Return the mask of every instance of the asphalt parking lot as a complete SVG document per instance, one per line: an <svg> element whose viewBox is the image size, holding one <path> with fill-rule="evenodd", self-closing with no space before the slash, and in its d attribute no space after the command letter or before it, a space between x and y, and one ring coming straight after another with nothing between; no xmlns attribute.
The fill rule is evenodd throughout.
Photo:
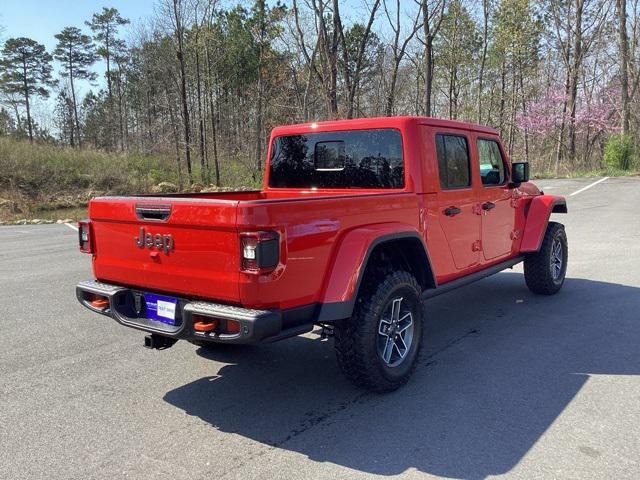
<svg viewBox="0 0 640 480"><path fill-rule="evenodd" d="M545 180L536 182L548 193L568 195L569 215L557 216L566 225L569 242L568 278L561 293L552 297L535 296L527 290L519 267L428 301L424 351L419 368L407 387L385 397L356 390L339 374L331 342L312 334L261 347L223 347L211 353L183 341L163 352L143 349L143 334L85 310L75 301L74 284L91 276L89 258L77 252L77 233L64 225L0 227L0 479L169 478L173 479L278 478L452 477L457 478L640 478L640 177L608 179L580 192L595 179Z"/></svg>

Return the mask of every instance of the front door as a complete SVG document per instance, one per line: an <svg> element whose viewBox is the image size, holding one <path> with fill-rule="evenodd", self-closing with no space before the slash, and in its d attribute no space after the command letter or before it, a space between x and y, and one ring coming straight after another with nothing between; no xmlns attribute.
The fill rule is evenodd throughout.
<svg viewBox="0 0 640 480"><path fill-rule="evenodd" d="M478 200L481 211L482 247L484 260L489 261L510 255L512 251L513 241L513 231L515 224L515 209L512 205L513 190L508 187L508 177L505 158L497 141L494 139L478 137L477 142L477 155L482 186L478 194Z"/></svg>
<svg viewBox="0 0 640 480"><path fill-rule="evenodd" d="M480 236L481 220L477 210L477 194L473 187L472 176L469 139L466 135L459 133L437 133L436 138L436 151L437 155L441 190L438 194L439 219L455 264L456 269L465 269L478 263L480 259Z"/></svg>

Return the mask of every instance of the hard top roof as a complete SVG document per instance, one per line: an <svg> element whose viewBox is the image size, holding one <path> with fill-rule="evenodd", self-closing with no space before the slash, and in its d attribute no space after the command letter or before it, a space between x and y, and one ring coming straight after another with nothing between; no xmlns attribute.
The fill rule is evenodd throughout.
<svg viewBox="0 0 640 480"><path fill-rule="evenodd" d="M334 120L296 124L275 127L272 132L273 136L307 133L314 131L328 131L365 129L386 128L401 128L406 126L411 123L447 128L458 129L496 135L498 134L497 130L489 127L462 121L442 119L432 117L410 116L393 116L391 117L382 117L362 118L343 120Z"/></svg>

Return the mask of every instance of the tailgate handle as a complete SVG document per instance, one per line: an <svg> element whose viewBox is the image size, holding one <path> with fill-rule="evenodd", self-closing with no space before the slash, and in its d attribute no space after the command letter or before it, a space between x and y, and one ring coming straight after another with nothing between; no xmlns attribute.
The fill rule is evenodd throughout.
<svg viewBox="0 0 640 480"><path fill-rule="evenodd" d="M136 205L135 209L137 217L142 220L161 221L166 221L169 217L171 213L171 205L157 205Z"/></svg>

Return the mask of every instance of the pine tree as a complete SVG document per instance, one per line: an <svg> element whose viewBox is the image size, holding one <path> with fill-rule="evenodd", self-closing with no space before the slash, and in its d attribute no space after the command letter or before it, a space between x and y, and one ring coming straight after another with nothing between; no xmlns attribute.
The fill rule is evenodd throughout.
<svg viewBox="0 0 640 480"><path fill-rule="evenodd" d="M99 45L96 51L97 55L103 58L106 63L106 76L109 98L112 99L112 86L111 63L114 53L124 47L124 41L118 38L118 29L119 27L130 23L128 19L121 17L117 9L103 7L102 12L94 14L91 21L85 22L91 29L94 33L94 39Z"/></svg>
<svg viewBox="0 0 640 480"><path fill-rule="evenodd" d="M88 68L95 63L96 57L93 44L90 37L84 34L77 27L67 27L54 37L59 41L54 52L54 58L60 62L64 70L63 77L68 78L73 104L74 116L78 145L81 146L81 140L80 127L77 104L75 81L79 79L86 80L95 80L97 75Z"/></svg>
<svg viewBox="0 0 640 480"><path fill-rule="evenodd" d="M48 97L49 93L47 87L54 85L51 73L52 69L51 62L52 58L43 45L29 38L22 37L18 38L11 38L6 41L2 50L0 60L0 67L2 67L2 73L0 77L0 87L6 94L17 94L22 96L26 110L29 139L33 142L33 122L31 116L30 100L34 96Z"/></svg>
<svg viewBox="0 0 640 480"><path fill-rule="evenodd" d="M93 15L91 21L84 22L93 32L93 39L98 45L96 52L99 57L103 58L106 64L106 69L105 76L107 81L108 103L108 113L111 130L115 130L115 123L113 92L114 74L112 70L112 62L118 57L118 52L122 52L125 48L125 42L118 38L118 31L119 27L129 24L129 20L121 16L117 9L103 7L102 12ZM120 128L120 145L123 146L124 142L122 128ZM108 131L109 136L108 141L110 145L113 141L112 136L112 131ZM116 83L118 80L118 74L116 71L115 77ZM120 123L123 123L120 115Z"/></svg>

